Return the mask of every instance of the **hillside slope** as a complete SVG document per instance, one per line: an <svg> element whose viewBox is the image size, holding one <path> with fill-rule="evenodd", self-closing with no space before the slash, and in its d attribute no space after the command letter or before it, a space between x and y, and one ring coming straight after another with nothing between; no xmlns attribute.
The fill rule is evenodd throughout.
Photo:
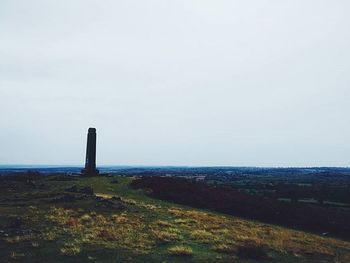
<svg viewBox="0 0 350 263"><path fill-rule="evenodd" d="M350 240L350 212L346 210L311 205L288 203L256 195L252 195L226 186L221 186L209 185L203 182L198 182L176 177L143 176L132 182L131 186L136 189L146 189L151 190L150 196L160 199L177 203L224 213L229 215L238 216L263 222L295 229L302 230L319 234L327 233L327 235L348 240Z"/></svg>
<svg viewBox="0 0 350 263"><path fill-rule="evenodd" d="M128 186L133 179L116 177L74 178L56 175L42 177L38 175L33 176L20 175L0 178L0 262L7 262L154 262L321 262L350 262L350 242L328 238L275 226L175 204L148 197L143 190L134 190Z"/></svg>

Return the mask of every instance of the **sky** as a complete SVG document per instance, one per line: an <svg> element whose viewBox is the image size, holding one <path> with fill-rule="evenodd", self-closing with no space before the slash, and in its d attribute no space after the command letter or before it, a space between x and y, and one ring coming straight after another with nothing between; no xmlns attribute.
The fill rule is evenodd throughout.
<svg viewBox="0 0 350 263"><path fill-rule="evenodd" d="M0 164L84 165L87 129L91 126L97 128L97 165L109 165L284 166L350 166L350 1L344 0L249 0L245 1L227 0L174 0L170 1L158 0L103 0L0 0Z"/></svg>

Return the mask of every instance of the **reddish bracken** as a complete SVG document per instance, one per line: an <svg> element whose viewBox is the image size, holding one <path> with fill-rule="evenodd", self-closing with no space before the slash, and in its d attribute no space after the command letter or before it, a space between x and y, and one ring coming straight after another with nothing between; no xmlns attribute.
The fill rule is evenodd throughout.
<svg viewBox="0 0 350 263"><path fill-rule="evenodd" d="M80 220L76 218L70 218L67 223L70 227L78 227L76 226L80 225Z"/></svg>

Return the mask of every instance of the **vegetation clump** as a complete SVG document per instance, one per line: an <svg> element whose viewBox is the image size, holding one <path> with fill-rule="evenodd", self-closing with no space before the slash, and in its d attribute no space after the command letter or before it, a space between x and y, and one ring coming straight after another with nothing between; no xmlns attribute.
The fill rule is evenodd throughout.
<svg viewBox="0 0 350 263"><path fill-rule="evenodd" d="M186 246L182 245L179 245L168 248L169 255L170 254L174 256L189 257L193 255L193 251L191 247Z"/></svg>
<svg viewBox="0 0 350 263"><path fill-rule="evenodd" d="M166 227L168 228L162 229L156 228L152 230L153 235L155 240L160 243L165 243L182 239L182 235L181 237L180 232L178 229L170 227Z"/></svg>
<svg viewBox="0 0 350 263"><path fill-rule="evenodd" d="M66 242L63 246L62 248L61 246L60 252L64 255L70 256L74 256L80 254L81 250L81 248L78 244L74 243L70 243Z"/></svg>

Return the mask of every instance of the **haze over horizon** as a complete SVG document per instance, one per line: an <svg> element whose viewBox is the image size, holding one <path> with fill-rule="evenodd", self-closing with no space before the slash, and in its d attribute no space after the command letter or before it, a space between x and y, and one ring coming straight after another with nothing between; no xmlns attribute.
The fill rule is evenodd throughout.
<svg viewBox="0 0 350 263"><path fill-rule="evenodd" d="M347 118L350 111L350 30L349 1L260 0L242 1L160 1L100 1L90 0L60 1L46 0L18 1L2 0L0 4L0 164L34 164L75 165L84 163L87 131L89 127L97 127L97 164L134 165L245 166L278 167L350 166L350 123Z"/></svg>

